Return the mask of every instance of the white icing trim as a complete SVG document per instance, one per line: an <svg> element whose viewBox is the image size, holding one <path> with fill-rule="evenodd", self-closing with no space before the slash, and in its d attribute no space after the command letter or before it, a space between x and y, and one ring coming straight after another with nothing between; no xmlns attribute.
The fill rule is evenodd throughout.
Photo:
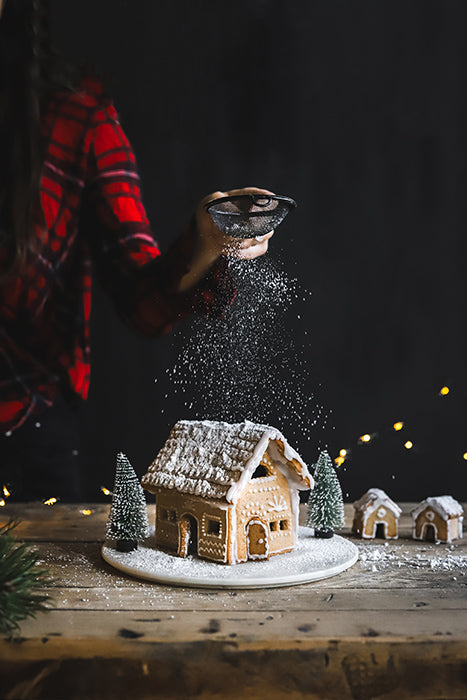
<svg viewBox="0 0 467 700"><path fill-rule="evenodd" d="M252 455L247 462L241 475L238 481L233 484L229 489L226 495L226 500L230 503L234 503L236 501L248 482L253 472L260 463L266 451L269 442L270 436L269 432L265 432L256 445Z"/></svg>
<svg viewBox="0 0 467 700"><path fill-rule="evenodd" d="M357 511L362 511L366 514L371 514L380 507L383 507L389 510L398 518L402 512L400 508L382 489L374 488L370 488L360 499L354 502L354 509Z"/></svg>
<svg viewBox="0 0 467 700"><path fill-rule="evenodd" d="M291 458L292 452L286 450L287 442L281 436L284 446L284 457L277 444L276 439L271 439L267 449L272 462L277 469L287 478L288 482L292 484L299 490L305 490L314 486L314 480L303 461L299 457L295 457L299 462L301 466L301 479L291 466L286 461ZM306 484L307 479L310 483L310 487Z"/></svg>
<svg viewBox="0 0 467 700"><path fill-rule="evenodd" d="M463 515L463 509L460 503L450 496L439 496L435 497L429 497L419 503L411 512L414 519L415 519L428 507L430 507L444 519L446 520L453 517L459 517Z"/></svg>
<svg viewBox="0 0 467 700"><path fill-rule="evenodd" d="M229 540L232 563L238 563L238 555L237 532L237 515L236 508L232 506L227 507L230 514L227 512L227 528L229 528L228 535Z"/></svg>
<svg viewBox="0 0 467 700"><path fill-rule="evenodd" d="M298 540L299 516L299 511L300 499L298 491L292 488L290 491L291 504L292 516L292 528L293 546L296 547Z"/></svg>
<svg viewBox="0 0 467 700"><path fill-rule="evenodd" d="M425 522L422 524L421 531L421 535L419 539L424 540L426 535L426 531L428 527L432 527L434 530L434 538L435 540L439 540L438 533L438 529L434 522L430 521L432 522Z"/></svg>

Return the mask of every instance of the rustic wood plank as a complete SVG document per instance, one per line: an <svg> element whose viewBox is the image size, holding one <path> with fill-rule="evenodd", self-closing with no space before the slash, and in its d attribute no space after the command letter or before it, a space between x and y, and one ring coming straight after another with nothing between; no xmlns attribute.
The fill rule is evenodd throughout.
<svg viewBox="0 0 467 700"><path fill-rule="evenodd" d="M15 537L29 541L77 541L86 542L103 541L105 537L105 525L107 520L109 508L109 504L57 504L53 506L47 506L41 503L8 503L0 511L0 525L11 519L18 519L19 523L15 530ZM154 506L148 506L149 517L153 516Z"/></svg>
<svg viewBox="0 0 467 700"><path fill-rule="evenodd" d="M6 656L0 656L0 673L2 696L5 700L14 698L44 700L114 700L128 697L149 700L158 697L170 700L189 698L235 700L246 697L250 700L301 700L305 698L321 700L353 700L421 698L433 700L465 700L465 672L466 644L440 639L403 644L372 638L354 641L305 640L301 646L279 643L267 649L235 641L186 644L153 644L136 639L120 639L115 643L95 641L91 647L88 642L73 643L66 640L50 638L44 641L9 644ZM26 655L32 662L25 662Z"/></svg>
<svg viewBox="0 0 467 700"><path fill-rule="evenodd" d="M81 640L110 639L122 636L122 629L129 636L151 642L193 642L202 640L223 641L234 639L260 644L267 648L278 640L301 643L308 638L330 639L379 637L396 640L434 639L441 637L452 640L466 641L465 616L459 615L458 610L431 610L429 615L420 609L406 610L359 610L357 615L354 611L331 610L327 611L260 611L253 609L244 611L225 610L205 611L146 611L113 610L110 615L106 611L84 610L54 610L22 624L21 635L25 638L40 638L57 637Z"/></svg>
<svg viewBox="0 0 467 700"><path fill-rule="evenodd" d="M270 589L267 596L257 591L228 591L221 590L208 593L197 590L177 589L156 585L150 586L146 585L142 588L108 587L45 588L41 589L54 599L54 608L60 610L83 610L106 611L118 610L137 611L143 610L162 611L249 611L253 608L257 611L350 611L373 610L382 611L423 609L423 614L430 615L432 610L457 610L467 615L467 592L464 586L447 589L420 588L416 589L390 589L383 592L379 589L345 589L334 590L313 588L309 585L285 589Z"/></svg>

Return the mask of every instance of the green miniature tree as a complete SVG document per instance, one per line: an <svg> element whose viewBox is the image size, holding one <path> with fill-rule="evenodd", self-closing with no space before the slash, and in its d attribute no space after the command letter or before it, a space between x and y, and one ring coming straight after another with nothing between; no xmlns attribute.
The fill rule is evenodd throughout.
<svg viewBox="0 0 467 700"><path fill-rule="evenodd" d="M344 527L344 508L342 492L333 463L327 451L322 451L315 466L314 477L315 483L314 488L311 492L308 501L306 526L314 528L315 537L328 538L333 536L335 529L340 529Z"/></svg>
<svg viewBox="0 0 467 700"><path fill-rule="evenodd" d="M125 553L136 549L138 541L149 536L149 527L145 497L143 490L135 473L128 459L123 453L118 453L117 458L115 482L106 533L108 539L116 540L116 549Z"/></svg>
<svg viewBox="0 0 467 700"><path fill-rule="evenodd" d="M29 617L35 617L36 613L48 610L47 602L52 600L41 590L45 586L51 586L53 582L47 570L39 566L40 557L35 548L25 543L18 543L10 532L18 525L18 521L11 521L0 528L0 633L14 634L18 632L20 628L19 623Z"/></svg>

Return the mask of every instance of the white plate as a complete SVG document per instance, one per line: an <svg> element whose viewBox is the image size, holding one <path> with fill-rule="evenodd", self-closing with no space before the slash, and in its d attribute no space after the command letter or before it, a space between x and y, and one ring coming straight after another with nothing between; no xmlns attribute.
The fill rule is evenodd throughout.
<svg viewBox="0 0 467 700"><path fill-rule="evenodd" d="M102 557L108 564L129 575L159 583L190 587L213 588L261 588L287 586L310 582L335 576L353 565L358 560L358 549L353 543L336 534L330 539L314 538L312 529L300 526L298 544L294 551L284 554L276 555L265 561L252 561L230 566L216 563L190 556L181 558L154 548L153 537L140 543L137 550L129 553L117 552L110 542L102 545Z"/></svg>

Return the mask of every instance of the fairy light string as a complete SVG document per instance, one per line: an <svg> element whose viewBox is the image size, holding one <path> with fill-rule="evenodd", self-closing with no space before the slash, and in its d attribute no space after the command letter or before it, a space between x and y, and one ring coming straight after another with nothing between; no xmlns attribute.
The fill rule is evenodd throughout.
<svg viewBox="0 0 467 700"><path fill-rule="evenodd" d="M351 447L348 447L340 449L339 454L333 459L337 467L341 467L345 462L349 460L352 452ZM379 432L374 432L372 433L363 433L357 440L357 446L363 446L371 444L379 437ZM402 431L406 426L406 421L398 420L392 424L392 429L396 432ZM444 384L438 391L437 396L443 398L448 396L451 392L451 388ZM406 439L402 444L403 448L408 451L413 450L415 446L413 441L410 439ZM462 460L467 461L467 451L462 454Z"/></svg>

